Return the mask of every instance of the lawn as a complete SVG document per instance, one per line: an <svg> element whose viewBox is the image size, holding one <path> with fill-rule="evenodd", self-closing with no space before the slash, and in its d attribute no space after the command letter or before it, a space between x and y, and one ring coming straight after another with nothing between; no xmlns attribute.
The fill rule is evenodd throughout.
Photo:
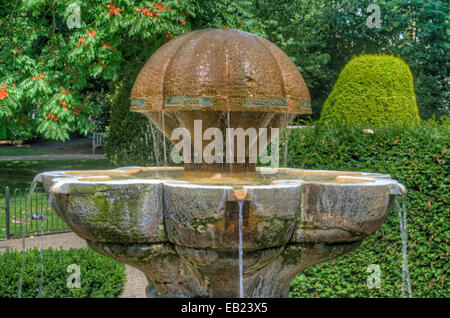
<svg viewBox="0 0 450 318"><path fill-rule="evenodd" d="M14 161L0 161L0 207L5 206L5 190L7 186L10 188L12 199L14 195L15 189L19 189L23 195L37 174L45 171L68 170L85 170L110 169L115 167L106 160L52 160L30 161L23 161L18 160ZM11 215L17 218L25 218L26 200L24 197L18 203L11 207ZM39 212L45 215L46 199L43 194L37 193L34 202L36 209L34 207L33 211ZM45 228L54 226L60 228L64 225L54 212L50 209ZM4 208L0 208L0 239L6 236L6 221ZM27 229L39 232L41 227L41 221L27 222ZM11 231L20 231L24 225L23 223L14 223L10 221Z"/></svg>
<svg viewBox="0 0 450 318"><path fill-rule="evenodd" d="M53 155L57 153L55 153L37 150L32 148L25 147L9 146L11 145L3 146L5 145L1 146L0 147L0 156L16 156L37 155Z"/></svg>

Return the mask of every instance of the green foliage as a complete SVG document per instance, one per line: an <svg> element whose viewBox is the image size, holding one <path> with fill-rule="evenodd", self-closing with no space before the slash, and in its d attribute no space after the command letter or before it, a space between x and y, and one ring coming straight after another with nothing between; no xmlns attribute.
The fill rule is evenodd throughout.
<svg viewBox="0 0 450 318"><path fill-rule="evenodd" d="M322 37L327 31L328 24L325 18L325 9L328 5L328 1L283 0L277 1L256 0L255 12L264 24L264 29L268 39L278 45L292 60L297 66L300 72L303 76L311 93L313 113L319 113L325 96L330 92L332 83L336 80L336 71L331 70L329 66L332 55L327 49L327 44Z"/></svg>
<svg viewBox="0 0 450 318"><path fill-rule="evenodd" d="M369 28L365 23L372 12L366 11L370 4L374 4L374 0L282 0L275 2L267 0L256 0L253 10L264 24L267 37L282 48L295 62L304 76L311 93L314 119L318 117L325 97L329 94L340 72L353 56L364 54L375 54L382 53L399 55L411 68L415 81L415 89L420 115L424 118L449 114L448 79L450 64L448 22L449 3L445 1L419 0L377 0L376 4L380 6L381 20L381 28Z"/></svg>
<svg viewBox="0 0 450 318"><path fill-rule="evenodd" d="M101 255L87 248L81 249L57 250L50 249L43 250L44 264L44 271L43 292L39 296L39 291L41 280L41 259L38 248L27 250L24 254L24 268L22 292L21 296L26 298L43 297L53 298L60 297L73 297L78 298L95 297L108 298L117 297L121 292L125 283L125 265ZM7 250L0 254L0 298L12 298L17 297L22 258L21 251ZM67 288L67 281L72 272L68 273L66 268L73 263L80 267L81 277L81 288Z"/></svg>
<svg viewBox="0 0 450 318"><path fill-rule="evenodd" d="M265 0L168 0L159 10L160 2L132 0L117 0L106 3L98 0L74 1L33 0L1 1L0 8L0 65L0 139L31 139L38 135L59 140L69 139L69 132L78 131L86 135L94 129L101 130L109 119L100 113L107 113L110 105L98 100L97 94L114 95L116 86L132 68L142 65L159 46L173 37L191 30L209 27L241 29L262 35L279 45L297 64L311 90L314 113L317 118L324 100L342 68L354 55L383 52L400 55L410 66L415 79L415 87L420 113L423 119L449 113L448 78L450 64L448 22L448 3L443 1L419 0L378 0L377 4L381 7L382 28L368 28L365 23L369 14L366 10L373 0L281 0L276 2ZM68 28L67 21L72 13L66 9L71 3L80 5L81 28Z"/></svg>
<svg viewBox="0 0 450 318"><path fill-rule="evenodd" d="M0 34L0 139L25 139L40 134L47 138L62 140L68 140L70 132L77 131L86 134L95 129L96 124L100 124L99 130L103 128L105 120L98 121L100 112L109 110L97 97L99 92L114 95L116 86L132 68L137 72L136 66L142 66L154 50L173 37L196 28L213 27L231 27L261 33L261 24L254 19L250 9L252 1L244 0L234 1L224 0L216 1L172 0L161 2L130 0L121 0L106 2L96 0L76 1L26 0L3 2L0 9L0 29L7 31ZM81 28L70 28L67 23L74 12L68 9L70 4L80 5Z"/></svg>
<svg viewBox="0 0 450 318"><path fill-rule="evenodd" d="M147 118L140 114L130 112L129 94L134 80L124 81L117 87L115 96L113 98L113 106L111 110L110 125L107 130L107 135L105 139L105 153L111 163L120 166L148 166L153 165L162 166L164 163L164 141L166 144L166 158L170 159L170 155L171 143L167 141L163 135Z"/></svg>
<svg viewBox="0 0 450 318"><path fill-rule="evenodd" d="M448 283L449 257L449 232L448 207L450 202L449 173L450 120L444 117L442 125L432 121L422 123L417 127L401 126L374 129L374 134L365 134L359 129L320 126L290 132L289 140L289 166L310 169L319 169L386 173L406 186L408 193L407 199L408 245L408 257L413 297L449 297ZM366 239L360 248L334 261L330 261L310 268L297 276L291 283L291 297L401 297L401 242L397 214L394 210L381 229ZM366 271L369 264L378 264L381 270L381 289L369 289L365 283L369 275Z"/></svg>
<svg viewBox="0 0 450 318"><path fill-rule="evenodd" d="M414 90L412 74L404 61L397 57L386 55L361 55L352 59L345 67L341 73L333 89L324 104L321 115L321 122L337 125L351 125L359 127L369 127L386 126L401 122L402 123L416 124L420 119Z"/></svg>

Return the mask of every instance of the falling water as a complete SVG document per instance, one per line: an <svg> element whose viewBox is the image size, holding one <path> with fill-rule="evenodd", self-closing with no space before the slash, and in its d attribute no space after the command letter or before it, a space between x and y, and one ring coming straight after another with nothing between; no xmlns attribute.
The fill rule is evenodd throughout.
<svg viewBox="0 0 450 318"><path fill-rule="evenodd" d="M27 229L28 217L29 212L31 203L32 201L32 196L35 190L38 183L39 182L34 180L31 185L29 190L29 194L26 206L26 209L24 227L22 233L22 241L21 262L21 267L19 279L18 291L17 298L21 298L22 287L23 283L24 264L25 242L25 234Z"/></svg>
<svg viewBox="0 0 450 318"><path fill-rule="evenodd" d="M239 228L238 226L239 234L239 295L242 299L244 295L243 290L243 233L242 229L243 225L243 206L244 202L243 200L239 200Z"/></svg>
<svg viewBox="0 0 450 318"><path fill-rule="evenodd" d="M227 111L227 128L228 128L232 127L230 125L230 113L231 112ZM233 171L233 166L232 162L230 162L229 167L229 173L231 174ZM227 143L227 147L229 146ZM228 135L227 133L226 136Z"/></svg>
<svg viewBox="0 0 450 318"><path fill-rule="evenodd" d="M44 271L45 267L44 265L43 244L44 230L46 222L48 218L48 214L51 203L53 199L53 193L49 193L46 209L45 215L41 223L41 229L40 242L39 249L41 265L41 278L39 288L39 297L42 297L43 293L44 275Z"/></svg>
<svg viewBox="0 0 450 318"><path fill-rule="evenodd" d="M402 264L402 297L405 297L405 286L406 286L408 293L409 298L413 297L412 296L410 277L408 268L407 255L407 243L408 239L406 217L406 196L401 194L402 201L402 205L401 209L398 201L398 197L395 199L399 222L402 244L402 255L403 259Z"/></svg>
<svg viewBox="0 0 450 318"><path fill-rule="evenodd" d="M288 165L288 146L289 130L287 127L287 113L284 113L284 118L285 136L284 153L284 167L287 167Z"/></svg>
<svg viewBox="0 0 450 318"><path fill-rule="evenodd" d="M164 161L164 167L166 168L167 166L167 160L166 147L165 132L165 121L164 119L165 115L164 111L161 112L162 116L162 128L163 134L162 132L163 143ZM164 169L165 172L167 169Z"/></svg>

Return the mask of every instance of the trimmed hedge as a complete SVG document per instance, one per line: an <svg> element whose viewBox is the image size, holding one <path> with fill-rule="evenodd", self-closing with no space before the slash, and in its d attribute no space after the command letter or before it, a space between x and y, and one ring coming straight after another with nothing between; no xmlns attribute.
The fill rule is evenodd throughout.
<svg viewBox="0 0 450 318"><path fill-rule="evenodd" d="M125 265L99 254L87 248L79 249L59 250L49 249L43 250L44 262L44 277L42 297L54 298L69 297L82 298L93 297L110 298L116 297L122 292L125 281ZM17 297L22 260L21 251L7 250L0 254L0 298L13 298ZM24 271L22 292L21 296L28 298L40 297L39 290L41 279L41 258L38 248L26 250L24 254ZM65 272L70 264L80 265L81 279L81 288L67 288L67 280L72 273Z"/></svg>
<svg viewBox="0 0 450 318"><path fill-rule="evenodd" d="M449 180L449 171L450 121L447 117L441 125L431 121L421 123L418 127L402 126L374 129L374 134L364 134L360 129L350 128L333 128L322 126L293 131L289 134L289 166L310 169L320 169L387 173L407 187L408 258L413 297L449 297L448 283L449 261L449 205L450 201ZM401 297L401 241L397 214L394 210L381 229L366 239L360 248L335 260L314 266L299 274L291 283L291 297ZM365 283L369 275L366 271L370 264L378 264L381 270L381 289L369 289Z"/></svg>
<svg viewBox="0 0 450 318"><path fill-rule="evenodd" d="M396 123L416 124L420 118L414 89L413 76L407 64L400 58L388 55L361 55L354 58L345 66L331 92L324 104L321 114L320 122L336 125L366 126L371 127L386 126Z"/></svg>

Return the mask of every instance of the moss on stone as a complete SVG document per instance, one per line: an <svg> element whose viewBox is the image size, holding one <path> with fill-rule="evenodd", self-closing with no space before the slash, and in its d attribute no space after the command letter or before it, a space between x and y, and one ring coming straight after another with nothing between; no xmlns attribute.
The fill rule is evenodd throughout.
<svg viewBox="0 0 450 318"><path fill-rule="evenodd" d="M295 216L285 216L276 214L272 216L255 216L257 219L256 223L266 223L268 224L261 233L261 234L258 238L259 245L266 247L284 244L286 239L286 235L291 227L295 221Z"/></svg>
<svg viewBox="0 0 450 318"><path fill-rule="evenodd" d="M294 265L298 265L299 261L301 258L303 249L302 245L296 244L290 244L292 245L287 245L281 254L282 260L282 265L285 266Z"/></svg>
<svg viewBox="0 0 450 318"><path fill-rule="evenodd" d="M201 226L205 227L206 229L208 228L208 224L214 224L221 220L215 217L205 217L203 218L192 218L189 222L192 227L197 230L198 227Z"/></svg>

